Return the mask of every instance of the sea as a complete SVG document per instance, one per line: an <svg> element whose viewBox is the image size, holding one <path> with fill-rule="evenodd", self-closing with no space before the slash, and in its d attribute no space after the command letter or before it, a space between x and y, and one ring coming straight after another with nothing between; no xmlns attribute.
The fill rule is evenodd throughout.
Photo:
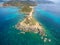
<svg viewBox="0 0 60 45"><path fill-rule="evenodd" d="M0 45L60 45L60 5L58 4L38 4L38 5L34 7L34 12L33 16L41 25L42 23L42 25L45 30L45 34L46 32L47 36L43 38L46 38L50 39L50 43L48 40L45 42L44 43L44 39L41 39L41 38L40 34L36 33L38 34L31 32L27 32L23 34L22 32L21 34L21 31L15 28L15 25L19 22L23 21L25 17L25 14L21 13L20 10L21 8L13 6L1 7L0 8Z"/></svg>

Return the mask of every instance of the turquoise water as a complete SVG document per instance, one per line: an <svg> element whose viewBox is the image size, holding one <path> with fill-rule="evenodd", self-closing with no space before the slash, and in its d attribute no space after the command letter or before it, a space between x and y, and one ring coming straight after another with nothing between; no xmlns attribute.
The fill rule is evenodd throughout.
<svg viewBox="0 0 60 45"><path fill-rule="evenodd" d="M18 23L18 22L23 20L24 18L24 14L22 14L19 12L19 8L15 7L1 7L0 10L0 45L60 45L60 40L59 35L56 34L60 34L60 33L58 33L60 29L59 27L60 25L58 24L59 22L59 17L58 19L55 15L54 17L54 14L50 13L40 9L36 8L35 11L34 16L38 22L40 22L42 24L46 31L46 34L49 35L45 38L51 39L51 42L47 42L49 41L45 42L42 40L40 35L38 34L37 34L30 32L26 32L25 34L19 33L22 32L14 28L14 25Z"/></svg>

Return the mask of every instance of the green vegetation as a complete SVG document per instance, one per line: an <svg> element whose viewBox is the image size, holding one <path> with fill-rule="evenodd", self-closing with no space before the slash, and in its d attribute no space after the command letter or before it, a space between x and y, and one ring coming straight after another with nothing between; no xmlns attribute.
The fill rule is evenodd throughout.
<svg viewBox="0 0 60 45"><path fill-rule="evenodd" d="M22 6L21 12L22 12L26 13L31 12L32 8L31 8L28 6L24 6L23 8Z"/></svg>
<svg viewBox="0 0 60 45"><path fill-rule="evenodd" d="M4 5L7 4L10 6L14 6L21 7L25 5L30 6L36 6L37 5L35 1L27 1L29 0L25 1L15 1L17 0L13 1L15 0L12 1L4 2Z"/></svg>

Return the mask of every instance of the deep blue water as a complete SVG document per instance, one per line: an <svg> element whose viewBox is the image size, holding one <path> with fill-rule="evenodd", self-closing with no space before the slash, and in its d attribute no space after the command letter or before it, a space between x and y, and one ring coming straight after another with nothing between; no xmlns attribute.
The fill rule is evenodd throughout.
<svg viewBox="0 0 60 45"><path fill-rule="evenodd" d="M19 12L19 8L15 7L0 7L0 45L60 45L60 35L59 35L60 33L59 29L60 31L60 13L58 12L60 12L58 8L60 7L58 6L54 5L56 6L52 5L47 5L41 4L43 5L39 5L35 7L35 11L34 16L38 22L40 22L42 25L46 30L46 34L48 35L47 38L51 39L51 42L48 42L44 43L43 40L42 40L40 35L39 34L35 34L31 32L26 32L25 34L21 34L19 30L15 29L13 26L18 23L18 22L23 20L24 18L24 14L22 14ZM56 9L55 8L56 11L53 10L54 6Z"/></svg>
<svg viewBox="0 0 60 45"><path fill-rule="evenodd" d="M60 32L60 12L59 14L60 10L60 6L56 4L43 4L36 6L35 11L36 11L34 16L35 16L38 21L42 23L42 25L44 25L46 29L48 29L53 36L54 36L56 40L54 41L57 41L56 44L57 45L60 45L60 35L59 36ZM38 14L38 15L37 16L37 14ZM59 43L59 44L58 44L58 43Z"/></svg>

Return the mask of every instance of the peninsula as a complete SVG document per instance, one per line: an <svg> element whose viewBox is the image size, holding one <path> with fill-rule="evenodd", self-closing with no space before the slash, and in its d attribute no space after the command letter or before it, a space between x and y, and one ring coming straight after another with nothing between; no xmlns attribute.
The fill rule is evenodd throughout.
<svg viewBox="0 0 60 45"><path fill-rule="evenodd" d="M42 26L34 19L34 17L32 16L34 11L34 7L33 6L23 7L23 9L21 11L24 12L27 15L26 18L23 21L16 24L16 26L15 26L17 29L24 31L24 32L28 32L31 31L31 32L38 33L42 35L44 35L45 33ZM28 9L26 9L26 8L29 8L31 10L27 11ZM25 9L24 8L25 8ZM26 10L26 11L25 11Z"/></svg>

